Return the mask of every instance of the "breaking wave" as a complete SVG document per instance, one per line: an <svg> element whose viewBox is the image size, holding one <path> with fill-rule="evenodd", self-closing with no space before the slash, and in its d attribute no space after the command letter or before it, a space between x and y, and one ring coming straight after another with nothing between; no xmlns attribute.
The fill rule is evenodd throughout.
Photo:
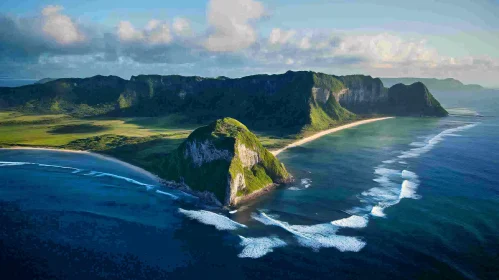
<svg viewBox="0 0 499 280"><path fill-rule="evenodd" d="M193 220L196 220L203 224L215 226L216 229L221 230L235 230L248 227L247 226L236 222L225 216L208 211L204 210L185 210L179 207L179 213L181 213Z"/></svg>
<svg viewBox="0 0 499 280"><path fill-rule="evenodd" d="M241 240L240 244L243 248L242 252L237 257L244 258L259 258L273 251L274 247L275 248L283 247L287 245L284 241L278 238L273 236L269 237L265 237L251 238L247 237L239 236Z"/></svg>
<svg viewBox="0 0 499 280"><path fill-rule="evenodd" d="M113 174L109 173L94 171L92 171L87 174L83 174L87 176L102 177L110 177L123 180L133 184L145 187L148 189L151 189L155 187L154 185L146 184L130 178Z"/></svg>
<svg viewBox="0 0 499 280"><path fill-rule="evenodd" d="M407 168L408 164L405 160L419 157L423 154L428 152L447 137L460 136L455 133L475 127L478 123L472 123L444 130L436 135L432 136L417 137L424 140L420 142L413 142L409 145L414 148L402 152L395 158L383 161L381 165L375 167L374 172L376 176L373 180L379 185L361 193L360 201L369 205L365 207L357 207L351 210L352 213L363 214L369 209L368 214L378 217L386 217L384 210L399 203L403 199L418 199L422 197L416 193L420 182L419 177L415 172L405 169L401 170L392 167L401 164Z"/></svg>
<svg viewBox="0 0 499 280"><path fill-rule="evenodd" d="M368 224L368 218L365 216L361 216L353 215L349 217L331 222L331 224L341 227L350 228L363 228L367 226Z"/></svg>
<svg viewBox="0 0 499 280"><path fill-rule="evenodd" d="M169 197L173 199L173 200L177 200L179 197L170 193L158 190L156 190L156 193L158 193Z"/></svg>
<svg viewBox="0 0 499 280"><path fill-rule="evenodd" d="M110 173L95 171L90 171L73 167L49 164L28 162L14 162L0 161L0 167L17 166L25 166L23 165L34 166L52 168L66 170L72 170L71 174L80 174L84 176L97 177L95 178L103 177L107 177L124 181L138 186L145 187L148 191L155 188L158 186L151 184L147 184L128 177L118 175ZM175 200L179 198L172 194L162 191L156 191L156 193L169 196ZM189 194L185 194L186 196Z"/></svg>
<svg viewBox="0 0 499 280"><path fill-rule="evenodd" d="M309 188L311 185L312 180L308 178L304 178L300 180L300 187L296 186L294 186L287 188L287 190L296 191L300 191Z"/></svg>
<svg viewBox="0 0 499 280"><path fill-rule="evenodd" d="M335 248L343 252L347 251L354 252L358 252L365 246L365 242L356 237L337 235L336 233L340 227L331 223L327 223L312 225L291 225L288 223L273 218L262 212L261 213L252 215L252 218L262 223L262 224L280 227L293 235L301 246L308 247L316 251L322 248Z"/></svg>
<svg viewBox="0 0 499 280"><path fill-rule="evenodd" d="M444 140L448 136L456 136L456 132L463 131L475 127L478 123L472 123L474 124L469 124L458 127L445 130L436 135L429 139L426 143L422 143L420 146L401 153L402 154L397 157L403 159L419 157L421 155L429 151L437 144Z"/></svg>
<svg viewBox="0 0 499 280"><path fill-rule="evenodd" d="M301 185L305 188L309 188L311 185L312 180L308 178L303 178L305 179L301 179Z"/></svg>

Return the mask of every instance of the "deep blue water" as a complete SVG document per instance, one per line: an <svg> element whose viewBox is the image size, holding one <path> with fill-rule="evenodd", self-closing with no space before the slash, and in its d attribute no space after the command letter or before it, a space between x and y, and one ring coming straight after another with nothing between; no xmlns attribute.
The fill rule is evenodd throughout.
<svg viewBox="0 0 499 280"><path fill-rule="evenodd" d="M10 278L83 279L231 278L244 279L492 279L498 279L499 255L499 94L490 91L479 96L470 94L435 93L452 115L446 118L400 118L364 125L327 136L303 146L290 149L279 156L296 178L295 183L279 189L230 214L204 208L193 198L180 192L158 187L155 178L121 163L92 155L42 151L0 150L0 248L1 274Z"/></svg>

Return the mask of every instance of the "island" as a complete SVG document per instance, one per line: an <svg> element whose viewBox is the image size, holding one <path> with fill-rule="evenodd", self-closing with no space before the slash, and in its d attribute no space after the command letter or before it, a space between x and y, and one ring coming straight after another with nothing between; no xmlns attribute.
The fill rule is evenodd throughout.
<svg viewBox="0 0 499 280"><path fill-rule="evenodd" d="M288 182L293 178L274 155L289 147L293 147L340 129L397 116L424 117L443 117L449 115L422 82L416 82L409 85L397 84L387 89L380 79L362 75L338 76L308 71L288 72L282 74L249 76L240 78L219 77L215 78L149 75L132 76L129 81L115 76L96 76L88 78L71 78L48 80L43 83L13 88L0 88L0 147L39 147L91 151L111 156L145 169L173 185L186 189L219 205L232 206L240 204L276 185Z"/></svg>
<svg viewBox="0 0 499 280"><path fill-rule="evenodd" d="M234 206L251 196L277 184L291 181L291 177L282 163L262 145L256 136L248 130L248 128L238 121L231 118L218 119L210 124L197 129L175 150L168 155L160 165L164 178L181 184L190 191L206 192L200 196L209 197L213 194L211 201L221 204Z"/></svg>

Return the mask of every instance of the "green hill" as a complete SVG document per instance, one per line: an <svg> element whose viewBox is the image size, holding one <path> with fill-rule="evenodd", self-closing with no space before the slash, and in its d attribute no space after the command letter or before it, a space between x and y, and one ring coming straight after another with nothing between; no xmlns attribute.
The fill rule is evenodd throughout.
<svg viewBox="0 0 499 280"><path fill-rule="evenodd" d="M208 125L197 129L174 151L167 155L162 163L158 167L163 178L183 184L194 191L212 193L217 200L225 205L235 205L243 198L260 190L277 183L282 183L290 180L290 176L283 165L268 150L263 147L255 135L237 120L230 118L223 118Z"/></svg>
<svg viewBox="0 0 499 280"><path fill-rule="evenodd" d="M430 111L424 108L408 107L393 108L393 106L403 106L399 98L395 104L380 79L360 75L338 76L312 72L295 72L289 71L283 74L271 75L256 75L234 79L224 77L212 78L178 76L140 75L127 80L114 76L97 76L82 79L76 78L55 80L44 83L12 88L0 88L0 109L18 110L25 113L42 114L64 113L79 117L93 116L128 117L151 117L182 114L192 122L202 123L225 117L231 117L241 120L254 130L274 129L285 130L291 133L320 130L357 118L356 114L364 115L383 114L423 115ZM423 102L428 89L419 87L412 90L420 90L422 94L416 95L410 98L422 98L416 103L423 107L431 104Z"/></svg>
<svg viewBox="0 0 499 280"><path fill-rule="evenodd" d="M403 83L401 84L409 85L417 82L421 82L425 84L431 91L481 91L486 88L476 84L471 84L465 85L460 81L455 79L449 78L445 79L425 78L380 78L386 86L390 87L396 84Z"/></svg>

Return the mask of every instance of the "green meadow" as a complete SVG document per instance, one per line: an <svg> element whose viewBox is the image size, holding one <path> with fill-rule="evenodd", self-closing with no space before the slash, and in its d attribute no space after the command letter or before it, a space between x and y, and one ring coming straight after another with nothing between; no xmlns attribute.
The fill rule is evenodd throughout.
<svg viewBox="0 0 499 280"><path fill-rule="evenodd" d="M154 158L168 153L178 147L189 135L194 129L205 124L192 122L186 117L179 115L172 115L161 117L110 118L106 117L79 118L63 114L31 115L13 111L0 112L0 147L24 146L29 147L42 147L92 151L110 155L140 166L150 170L149 165L153 164ZM256 131L255 133L264 146L269 149L277 149L295 140L297 136L283 134L277 131Z"/></svg>

